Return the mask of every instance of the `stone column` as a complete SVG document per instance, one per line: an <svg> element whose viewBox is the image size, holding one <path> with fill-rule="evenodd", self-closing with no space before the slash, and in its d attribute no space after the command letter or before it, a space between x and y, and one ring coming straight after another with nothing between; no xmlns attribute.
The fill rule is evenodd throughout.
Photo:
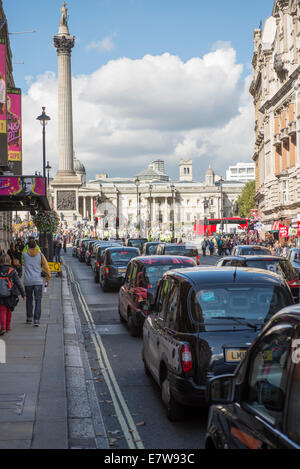
<svg viewBox="0 0 300 469"><path fill-rule="evenodd" d="M87 216L87 211L86 202L86 198L84 195L83 200L83 218L86 218Z"/></svg>
<svg viewBox="0 0 300 469"><path fill-rule="evenodd" d="M58 132L59 154L59 164L58 173L63 176L75 175L73 164L73 131L72 108L72 96L71 73L71 50L74 46L75 40L74 36L59 34L54 37L54 46L56 47L58 56Z"/></svg>

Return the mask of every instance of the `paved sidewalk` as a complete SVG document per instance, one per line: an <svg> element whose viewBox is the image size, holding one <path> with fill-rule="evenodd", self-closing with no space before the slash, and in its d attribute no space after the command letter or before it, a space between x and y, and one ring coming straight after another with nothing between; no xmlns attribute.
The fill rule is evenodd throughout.
<svg viewBox="0 0 300 469"><path fill-rule="evenodd" d="M13 313L12 324L12 330L0 338L6 342L6 364L0 364L0 449L51 448L68 448L67 404L64 353L62 302L62 282L60 278L53 277L47 292L43 297L42 314L40 327L34 327L26 324L25 302L21 298L18 306Z"/></svg>

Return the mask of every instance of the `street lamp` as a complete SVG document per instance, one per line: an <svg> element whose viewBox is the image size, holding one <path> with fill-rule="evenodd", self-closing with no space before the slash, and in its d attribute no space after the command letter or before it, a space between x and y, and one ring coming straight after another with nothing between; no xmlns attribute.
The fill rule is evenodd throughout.
<svg viewBox="0 0 300 469"><path fill-rule="evenodd" d="M42 131L43 139L43 176L45 179L46 175L46 155L45 136L45 128L49 120L51 120L49 116L46 115L45 110L47 108L43 107L42 108L42 114L36 118L39 120L43 128L43 133Z"/></svg>
<svg viewBox="0 0 300 469"><path fill-rule="evenodd" d="M119 196L120 192L117 186L114 185L114 186L116 190L117 198L117 202L116 219L116 238L119 239Z"/></svg>
<svg viewBox="0 0 300 469"><path fill-rule="evenodd" d="M52 168L49 163L49 161L47 161L47 166L45 168L47 171L47 181L48 187L49 189L50 175L50 171Z"/></svg>
<svg viewBox="0 0 300 469"><path fill-rule="evenodd" d="M139 188L140 181L138 177L136 177L135 181L137 192L137 225L138 231L140 228L140 218L139 201L139 192L138 188Z"/></svg>
<svg viewBox="0 0 300 469"><path fill-rule="evenodd" d="M173 184L171 185L172 197L172 242L174 242L175 236L175 196L174 198L175 192L175 185Z"/></svg>
<svg viewBox="0 0 300 469"><path fill-rule="evenodd" d="M152 193L153 185L151 184L149 184L150 203L150 208L149 221L148 225L149 235L153 236L152 235Z"/></svg>

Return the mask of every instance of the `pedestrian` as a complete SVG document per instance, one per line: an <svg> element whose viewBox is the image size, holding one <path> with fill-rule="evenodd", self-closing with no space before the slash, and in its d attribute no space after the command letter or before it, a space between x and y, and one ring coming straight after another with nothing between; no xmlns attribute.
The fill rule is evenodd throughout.
<svg viewBox="0 0 300 469"><path fill-rule="evenodd" d="M59 240L57 240L55 247L54 256L55 254L55 262L61 262L60 255L62 247L61 241Z"/></svg>
<svg viewBox="0 0 300 469"><path fill-rule="evenodd" d="M21 295L25 301L25 291L16 271L11 265L11 257L7 254L3 253L0 257L0 323L1 327L0 334L1 335L11 330L11 324L12 312L17 304L19 300L18 296Z"/></svg>
<svg viewBox="0 0 300 469"><path fill-rule="evenodd" d="M211 257L214 253L215 246L212 240L209 240L209 247L210 255Z"/></svg>
<svg viewBox="0 0 300 469"><path fill-rule="evenodd" d="M67 236L65 235L63 239L63 249L66 254L67 239Z"/></svg>
<svg viewBox="0 0 300 469"><path fill-rule="evenodd" d="M202 248L203 256L206 256L206 253L207 241L204 239L201 246Z"/></svg>
<svg viewBox="0 0 300 469"><path fill-rule="evenodd" d="M26 323L31 324L34 320L34 326L39 326L40 322L41 312L42 291L43 285L42 271L45 271L47 285L49 285L51 275L48 263L45 257L40 251L35 240L31 239L28 244L28 250L23 254L24 266L24 283L26 295L26 317L27 315ZM34 294L35 303L34 316L33 313L33 296Z"/></svg>

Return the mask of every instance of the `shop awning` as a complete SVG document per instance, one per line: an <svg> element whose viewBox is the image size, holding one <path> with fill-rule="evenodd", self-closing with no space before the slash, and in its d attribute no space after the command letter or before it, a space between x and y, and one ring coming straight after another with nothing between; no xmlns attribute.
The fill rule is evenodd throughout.
<svg viewBox="0 0 300 469"><path fill-rule="evenodd" d="M279 227L280 223L279 221L275 221L272 225L271 231L279 231Z"/></svg>

